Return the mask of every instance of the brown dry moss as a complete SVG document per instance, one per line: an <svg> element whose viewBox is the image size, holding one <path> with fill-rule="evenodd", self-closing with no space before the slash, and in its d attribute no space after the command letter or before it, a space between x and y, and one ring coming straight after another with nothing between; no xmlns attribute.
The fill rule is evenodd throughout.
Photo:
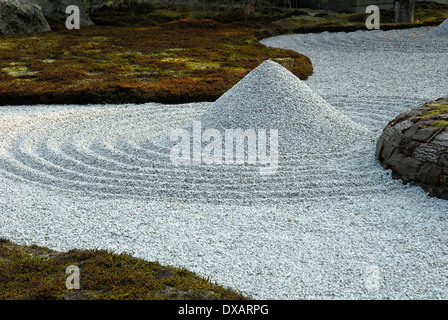
<svg viewBox="0 0 448 320"><path fill-rule="evenodd" d="M252 28L235 24L224 24L209 20L178 20L151 27L135 27L99 26L87 27L72 31L62 29L44 34L7 36L0 38L0 46L7 49L0 50L0 105L47 103L99 103L156 102L173 103L215 100L248 73L266 59L273 59L283 64L300 78L305 79L312 74L311 61L306 57L293 51L265 47L258 42ZM28 71L24 74L14 74L6 72L17 66Z"/></svg>
<svg viewBox="0 0 448 320"><path fill-rule="evenodd" d="M34 245L30 246L21 246L0 238L0 300L37 299L58 299L118 300L127 299L138 300L209 299L242 300L247 298L233 290L222 287L187 270L163 266L155 262L149 262L124 254L115 254L102 250L73 250L66 252L58 252ZM66 290L66 277L65 270L70 265L77 265L80 269L80 289Z"/></svg>

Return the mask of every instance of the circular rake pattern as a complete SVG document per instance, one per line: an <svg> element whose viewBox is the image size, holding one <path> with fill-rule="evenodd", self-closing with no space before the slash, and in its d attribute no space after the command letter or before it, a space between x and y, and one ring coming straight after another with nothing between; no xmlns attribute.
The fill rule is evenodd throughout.
<svg viewBox="0 0 448 320"><path fill-rule="evenodd" d="M45 187L79 192L102 197L139 197L159 200L182 201L203 201L211 203L251 204L255 202L296 202L301 199L340 198L365 192L381 192L383 187L372 188L368 176L358 168L365 166L365 161L373 161L367 147L364 153L307 154L305 149L303 154L289 157L279 155L279 169L274 175L260 175L259 166L251 165L174 165L170 160L170 150L156 143L159 137L169 132L170 128L180 127L204 111L208 104L195 104L171 106L149 104L124 108L97 107L69 112L51 112L42 118L8 131L0 155L0 170L10 178L29 181Z"/></svg>

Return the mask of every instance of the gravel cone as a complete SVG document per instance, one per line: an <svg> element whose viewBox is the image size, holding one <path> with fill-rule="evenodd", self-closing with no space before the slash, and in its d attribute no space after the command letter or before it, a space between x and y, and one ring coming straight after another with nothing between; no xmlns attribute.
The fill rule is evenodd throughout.
<svg viewBox="0 0 448 320"><path fill-rule="evenodd" d="M189 123L185 128L192 133L194 122L200 123L202 130L211 129L217 129L223 132L227 129L265 129L268 133L270 129L278 130L280 154L284 156L289 154L341 152L353 146L353 140L362 138L366 132L364 128L338 111L317 94L303 81L279 64L270 60L266 60L223 95L202 114ZM162 144L167 145L168 137L163 137Z"/></svg>
<svg viewBox="0 0 448 320"><path fill-rule="evenodd" d="M441 23L438 27L432 30L428 35L430 37L447 37L448 35L448 19L445 20L445 21Z"/></svg>

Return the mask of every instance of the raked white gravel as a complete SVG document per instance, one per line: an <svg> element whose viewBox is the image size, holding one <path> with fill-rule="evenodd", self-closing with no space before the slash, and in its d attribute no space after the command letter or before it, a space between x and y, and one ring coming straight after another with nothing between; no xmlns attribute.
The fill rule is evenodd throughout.
<svg viewBox="0 0 448 320"><path fill-rule="evenodd" d="M400 112L426 101L448 95L448 38L429 39L426 28L409 30L297 35L282 36L264 40L263 44L296 50L310 57L315 69L314 75L304 83L292 81L289 74L275 71L281 88L276 88L275 81L265 89L266 107L272 108L273 100L286 116L285 122L302 111L305 120L323 121L328 114L303 113L308 104L297 103L297 109L287 110L292 93L285 94L285 79L307 92L311 104L320 100L337 125L321 127L321 135L310 132L311 141L301 140L290 147L295 151L280 157L280 171L272 176L262 176L251 166L172 166L167 159L168 149L156 142L175 128L183 127L212 107L211 103L176 105L153 104L118 106L13 106L0 108L0 236L22 244L38 244L58 250L99 248L128 253L147 260L184 267L257 299L448 299L448 201L428 197L420 188L403 185L391 177L374 158L376 139L384 126ZM249 95L230 94L225 103L232 112L227 116L238 117L237 106L249 108L259 102ZM321 152L327 136L334 141L341 123L353 134L340 139L342 148ZM303 131L285 125L289 137L303 137ZM261 124L268 125L270 115L267 111Z"/></svg>

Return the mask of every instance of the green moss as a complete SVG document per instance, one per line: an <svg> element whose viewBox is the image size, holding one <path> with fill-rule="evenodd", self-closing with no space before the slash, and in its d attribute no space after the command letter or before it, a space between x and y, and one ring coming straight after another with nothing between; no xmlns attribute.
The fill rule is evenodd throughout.
<svg viewBox="0 0 448 320"><path fill-rule="evenodd" d="M14 244L4 239L0 239L0 299L96 299L106 300L115 299L143 299L147 300L164 299L222 299L239 300L248 298L235 291L218 285L187 270L163 266L156 262L149 262L124 254L114 254L101 250L73 250L66 252L58 252L34 245L27 247ZM77 265L80 269L81 281L79 290L67 290L65 284L66 277L65 270L68 265Z"/></svg>
<svg viewBox="0 0 448 320"><path fill-rule="evenodd" d="M432 108L431 109L423 112L421 118L424 119L432 117L440 114L444 114L448 113L448 103L444 103L440 104L429 104L425 106Z"/></svg>
<svg viewBox="0 0 448 320"><path fill-rule="evenodd" d="M440 128L444 128L448 126L448 121L444 120L438 120L434 121L431 125L431 126Z"/></svg>

